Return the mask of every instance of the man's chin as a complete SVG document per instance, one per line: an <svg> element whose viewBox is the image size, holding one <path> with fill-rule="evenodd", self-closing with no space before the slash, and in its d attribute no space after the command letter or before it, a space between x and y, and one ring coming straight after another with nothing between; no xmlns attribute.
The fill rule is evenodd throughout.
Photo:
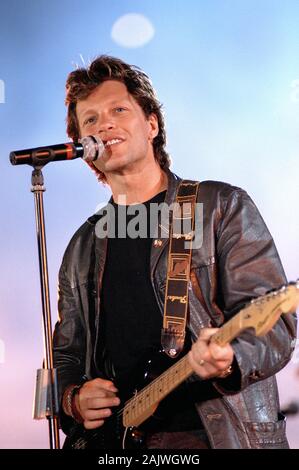
<svg viewBox="0 0 299 470"><path fill-rule="evenodd" d="M106 174L107 173L111 173L120 171L125 168L126 168L127 164L125 162L115 161L110 161L103 165L95 165L96 168L100 171Z"/></svg>
<svg viewBox="0 0 299 470"><path fill-rule="evenodd" d="M93 162L94 166L100 171L103 172L112 171L121 167L125 164L124 159L119 156L109 152L105 152L103 156L98 160Z"/></svg>

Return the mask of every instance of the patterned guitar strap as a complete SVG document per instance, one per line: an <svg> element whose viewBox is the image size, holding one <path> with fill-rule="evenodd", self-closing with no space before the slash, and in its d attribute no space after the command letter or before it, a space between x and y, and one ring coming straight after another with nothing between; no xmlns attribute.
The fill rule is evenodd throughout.
<svg viewBox="0 0 299 470"><path fill-rule="evenodd" d="M161 344L165 352L172 358L177 357L183 349L185 340L188 306L188 288L190 276L190 269L192 254L192 242L195 236L195 213L199 182L186 180L182 180L178 188L172 213L173 215L170 229L168 262L164 309L163 326L161 334Z"/></svg>

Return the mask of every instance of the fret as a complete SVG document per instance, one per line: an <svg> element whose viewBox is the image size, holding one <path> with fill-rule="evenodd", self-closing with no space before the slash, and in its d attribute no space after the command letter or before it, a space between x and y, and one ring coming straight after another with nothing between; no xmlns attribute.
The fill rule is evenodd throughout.
<svg viewBox="0 0 299 470"><path fill-rule="evenodd" d="M137 396L132 398L125 406L125 410L133 421L137 418L139 414L142 415L146 411L146 407L151 407L157 404L181 383L189 377L193 372L186 356L185 355L182 359L172 366L157 379L140 391ZM158 391L158 396L154 397L154 390Z"/></svg>
<svg viewBox="0 0 299 470"><path fill-rule="evenodd" d="M212 342L216 342L218 345L223 346L226 344L231 342L244 328L242 315L243 311L241 310L238 315L233 317L227 322L215 333L211 339Z"/></svg>

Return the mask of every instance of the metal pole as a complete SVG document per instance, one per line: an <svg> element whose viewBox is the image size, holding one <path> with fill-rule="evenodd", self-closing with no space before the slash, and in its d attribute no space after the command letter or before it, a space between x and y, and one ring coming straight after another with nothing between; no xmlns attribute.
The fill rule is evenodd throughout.
<svg viewBox="0 0 299 470"><path fill-rule="evenodd" d="M50 371L50 389L49 394L51 401L49 408L46 413L49 426L49 440L51 449L60 449L59 436L59 428L57 412L57 392L56 375L53 366L53 353L52 336L51 315L49 289L48 270L46 242L45 229L43 198L43 193L45 190L43 176L41 168L37 167L32 171L32 186L31 190L34 194L36 226L38 249L41 292L44 336L44 343L45 355L43 368Z"/></svg>

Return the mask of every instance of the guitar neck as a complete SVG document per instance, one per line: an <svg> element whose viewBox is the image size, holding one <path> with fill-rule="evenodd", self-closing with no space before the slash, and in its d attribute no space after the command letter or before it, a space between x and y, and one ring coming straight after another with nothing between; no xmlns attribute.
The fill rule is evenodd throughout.
<svg viewBox="0 0 299 470"><path fill-rule="evenodd" d="M127 402L123 411L123 423L125 427L138 426L153 414L159 403L172 391L190 376L193 372L186 355L184 357L174 364L157 378L139 392Z"/></svg>
<svg viewBox="0 0 299 470"><path fill-rule="evenodd" d="M223 325L221 327L216 333L212 336L210 341L216 343L220 346L223 346L231 342L234 338L238 336L245 327L243 320L243 311L241 310L237 315L233 317Z"/></svg>
<svg viewBox="0 0 299 470"><path fill-rule="evenodd" d="M126 403L123 413L123 422L125 427L135 426L139 425L152 415L159 403L171 392L189 377L194 372L189 363L187 356L185 356L174 364L157 378L152 382L140 391ZM236 337L242 328L242 319L240 313L226 323L212 336L211 340L222 346L226 344Z"/></svg>
<svg viewBox="0 0 299 470"><path fill-rule="evenodd" d="M140 391L126 403L123 414L123 422L126 427L133 426L137 426L147 419L154 411L160 402L171 392L189 377L194 372L189 363L187 356L185 356L174 364L157 378L152 382ZM242 328L242 319L240 313L225 324L212 336L211 340L222 346L229 342L236 337Z"/></svg>

